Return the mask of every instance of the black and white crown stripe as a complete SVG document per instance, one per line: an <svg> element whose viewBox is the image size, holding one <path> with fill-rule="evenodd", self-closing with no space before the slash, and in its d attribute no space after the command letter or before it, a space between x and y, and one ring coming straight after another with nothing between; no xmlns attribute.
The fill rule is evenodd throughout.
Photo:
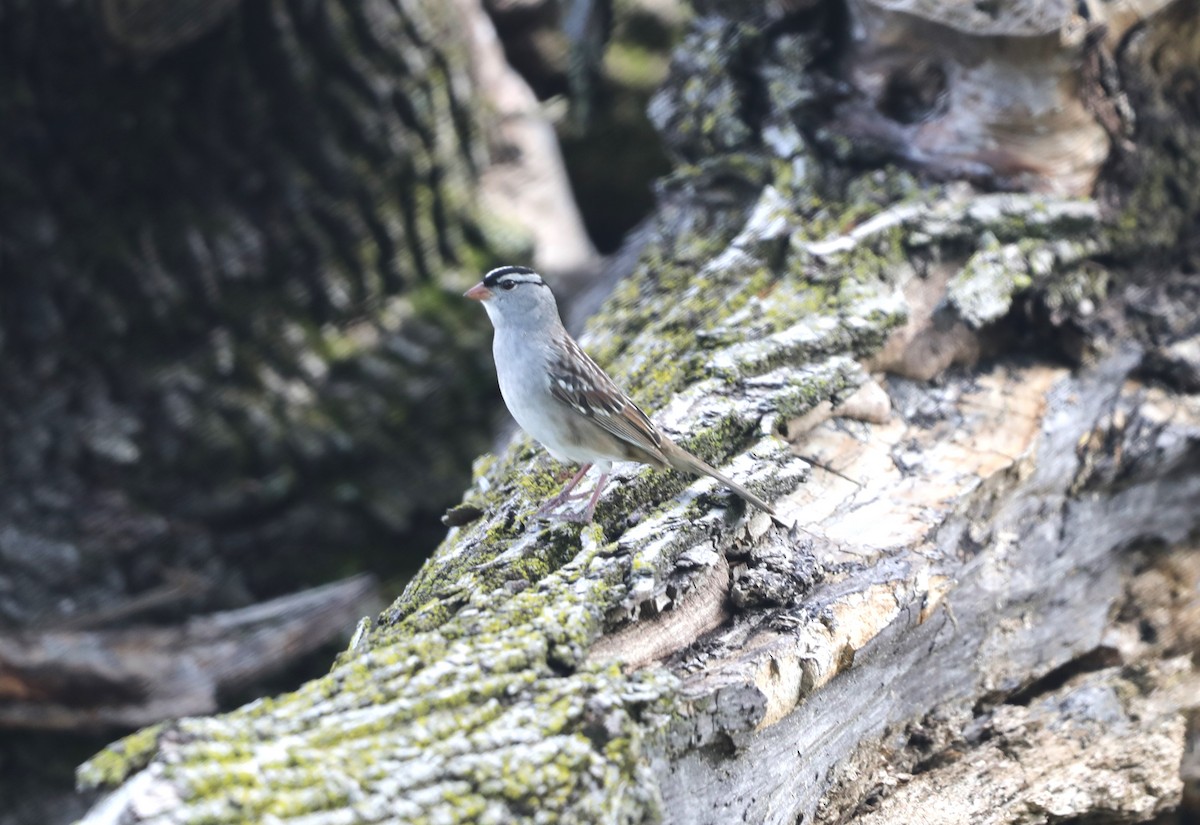
<svg viewBox="0 0 1200 825"><path fill-rule="evenodd" d="M522 266L504 266L492 270L486 274L482 283L489 288L494 288L503 282L522 283L531 283L544 286L545 284L541 277L532 269Z"/></svg>

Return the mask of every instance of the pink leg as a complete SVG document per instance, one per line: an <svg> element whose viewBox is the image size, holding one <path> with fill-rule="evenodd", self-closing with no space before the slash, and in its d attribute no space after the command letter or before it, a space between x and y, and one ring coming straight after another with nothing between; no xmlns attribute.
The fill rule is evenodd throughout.
<svg viewBox="0 0 1200 825"><path fill-rule="evenodd" d="M575 498L571 493L592 466L592 464L584 464L574 476L567 484L560 493L547 501L536 511L535 516L539 516L554 510L561 505Z"/></svg>
<svg viewBox="0 0 1200 825"><path fill-rule="evenodd" d="M580 520L586 522L591 522L601 493L606 485L609 477L608 473L602 473L597 482L586 509Z"/></svg>
<svg viewBox="0 0 1200 825"><path fill-rule="evenodd" d="M587 506L580 512L568 512L556 515L556 518L565 521L586 523L591 521L600 496L604 489L609 477L609 473L602 473L596 483L595 488L590 495ZM535 515L544 515L551 510L568 501L587 496L587 494L568 495L569 491L583 474L581 473L565 490L541 508Z"/></svg>

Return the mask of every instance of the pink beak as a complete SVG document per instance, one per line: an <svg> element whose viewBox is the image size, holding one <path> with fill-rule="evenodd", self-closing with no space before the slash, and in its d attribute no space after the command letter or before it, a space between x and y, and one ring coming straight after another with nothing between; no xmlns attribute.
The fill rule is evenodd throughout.
<svg viewBox="0 0 1200 825"><path fill-rule="evenodd" d="M491 298L493 294L492 290L487 287L481 282L464 293L464 297L478 301L485 301Z"/></svg>

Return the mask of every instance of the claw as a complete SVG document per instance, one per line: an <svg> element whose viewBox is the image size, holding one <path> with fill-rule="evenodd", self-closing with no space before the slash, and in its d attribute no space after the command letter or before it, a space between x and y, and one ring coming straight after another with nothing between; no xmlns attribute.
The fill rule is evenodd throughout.
<svg viewBox="0 0 1200 825"><path fill-rule="evenodd" d="M599 497L605 486L609 477L607 473L601 475L591 493L571 493L591 465L585 465L559 494L548 500L535 512L534 517L578 523L588 523L592 521ZM562 513L554 513L558 508L569 502L583 499L588 498L588 504L582 511L570 511Z"/></svg>
<svg viewBox="0 0 1200 825"><path fill-rule="evenodd" d="M556 513L537 514L537 516L547 521L555 521L571 523L589 523L592 517L585 511L567 511Z"/></svg>

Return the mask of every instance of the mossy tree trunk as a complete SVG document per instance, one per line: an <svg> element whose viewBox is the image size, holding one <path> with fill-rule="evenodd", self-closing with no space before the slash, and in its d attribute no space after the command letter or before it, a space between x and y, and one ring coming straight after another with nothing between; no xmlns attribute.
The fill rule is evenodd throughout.
<svg viewBox="0 0 1200 825"><path fill-rule="evenodd" d="M704 4L651 111L680 164L661 187L659 210L640 235L639 264L591 326L586 345L682 443L776 502L779 520L748 511L714 484L632 467L618 474L589 527L544 524L532 516L563 470L520 436L501 456L480 459L457 526L401 598L360 633L329 674L294 693L222 716L182 720L117 743L80 769L83 784L113 789L88 822L380 821L779 822L1143 821L1180 805L1187 722L1200 696L1197 550L1186 543L1200 524L1200 335L1190 231L1196 220L1197 110L1186 105L1200 43L1195 3L1178 1L1088 22L1052 3L931 14L928 5L860 0L771 7Z"/></svg>
<svg viewBox="0 0 1200 825"><path fill-rule="evenodd" d="M190 13L166 3L52 3L13 6L4 16L3 193L0 197L3 341L0 353L5 416L0 426L5 482L0 502L6 557L15 560L14 585L0 597L0 619L10 625L83 613L161 583L165 570L180 568L212 573L211 606L240 601L237 589L276 593L326 576L339 565L332 551L385 542L462 483L461 462L487 444L485 437L437 438L453 426L485 434L489 418L481 336L446 295L447 273L476 268L488 255L474 201L487 152L458 18L444 3L403 9L389 3L189 3ZM478 381L442 382L444 370L465 370ZM53 543L55 564L40 564L36 544Z"/></svg>
<svg viewBox="0 0 1200 825"><path fill-rule="evenodd" d="M166 717L215 711L217 696L349 631L345 604L370 605L363 580L293 598L290 592L368 568L387 576L409 575L444 532L437 518L469 480L471 458L491 443L497 400L484 327L458 296L489 263L533 257L561 270L581 263L582 230L532 95L506 67L478 3L235 1L0 2L0 727L108 731ZM25 740L7 734L0 759L10 780ZM276 644L266 657L252 648L274 634Z"/></svg>

